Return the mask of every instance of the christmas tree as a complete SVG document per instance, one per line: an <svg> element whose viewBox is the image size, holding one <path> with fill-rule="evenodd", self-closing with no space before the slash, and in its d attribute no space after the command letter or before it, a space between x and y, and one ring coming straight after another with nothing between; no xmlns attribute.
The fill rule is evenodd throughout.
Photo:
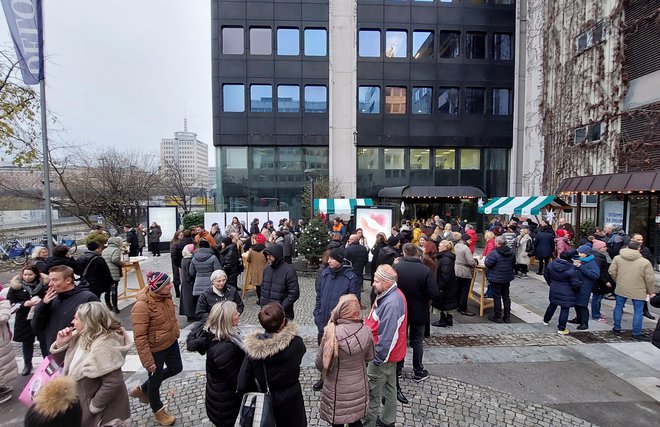
<svg viewBox="0 0 660 427"><path fill-rule="evenodd" d="M316 217L311 220L307 227L304 228L300 237L296 244L299 253L305 256L309 263L310 264L318 267L321 257L326 249L330 239L327 226L320 218Z"/></svg>

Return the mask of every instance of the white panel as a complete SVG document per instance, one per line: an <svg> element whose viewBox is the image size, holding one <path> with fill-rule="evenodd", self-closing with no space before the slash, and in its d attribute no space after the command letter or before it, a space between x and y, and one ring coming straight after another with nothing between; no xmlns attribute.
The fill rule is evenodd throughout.
<svg viewBox="0 0 660 427"><path fill-rule="evenodd" d="M231 224L233 217L237 217L239 221L244 223L247 231L249 231L249 222L247 222L248 214L247 212L227 212L225 213L226 225ZM225 229L224 227L222 230L224 236Z"/></svg>
<svg viewBox="0 0 660 427"><path fill-rule="evenodd" d="M226 225L225 216L225 212L204 212L204 226L206 230L210 230L212 224L217 222L219 226L220 230L224 232Z"/></svg>
<svg viewBox="0 0 660 427"><path fill-rule="evenodd" d="M268 212L249 212L248 211L247 216L248 221L246 223L248 234L250 230L250 226L253 220L253 219L258 218L259 220L259 227L260 231L262 227L264 223L268 221Z"/></svg>
<svg viewBox="0 0 660 427"><path fill-rule="evenodd" d="M151 225L152 222L156 222L161 228L162 234L160 240L162 242L169 242L172 238L177 230L177 207L149 207L148 212L148 219L149 217L148 225Z"/></svg>
<svg viewBox="0 0 660 427"><path fill-rule="evenodd" d="M276 212L268 212L268 216L269 220L273 222L273 226L276 230L277 228L278 224L281 219L288 219L289 217L289 211L280 211Z"/></svg>

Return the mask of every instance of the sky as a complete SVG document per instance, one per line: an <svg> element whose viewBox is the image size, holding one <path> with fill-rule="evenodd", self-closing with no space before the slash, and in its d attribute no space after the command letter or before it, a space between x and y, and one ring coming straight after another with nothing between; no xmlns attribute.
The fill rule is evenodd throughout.
<svg viewBox="0 0 660 427"><path fill-rule="evenodd" d="M46 62L46 96L48 108L62 124L54 125L49 137L64 139L78 146L114 146L120 149L159 152L160 139L173 137L174 132L183 130L184 115L187 119L189 131L197 133L199 140L208 144L212 154L211 37L210 0L44 0L44 31ZM0 11L0 43L5 51L15 55L4 13ZM58 127L65 132L55 132ZM210 156L210 165L215 164Z"/></svg>

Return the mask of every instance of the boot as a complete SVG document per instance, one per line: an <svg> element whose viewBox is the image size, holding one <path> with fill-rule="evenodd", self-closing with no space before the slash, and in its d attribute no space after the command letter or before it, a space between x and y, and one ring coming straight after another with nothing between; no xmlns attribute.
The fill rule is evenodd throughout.
<svg viewBox="0 0 660 427"><path fill-rule="evenodd" d="M176 420L176 418L165 411L164 407L158 411L154 413L154 420L159 424L163 426L170 426L174 424Z"/></svg>
<svg viewBox="0 0 660 427"><path fill-rule="evenodd" d="M176 298L180 298L181 294L180 293L180 284L174 284L175 296Z"/></svg>
<svg viewBox="0 0 660 427"><path fill-rule="evenodd" d="M33 368L31 364L26 364L24 367L23 371L21 373L22 376L27 376L31 374Z"/></svg>
<svg viewBox="0 0 660 427"><path fill-rule="evenodd" d="M447 313L446 316L446 326L448 327L452 327L453 325L453 317L451 313Z"/></svg>
<svg viewBox="0 0 660 427"><path fill-rule="evenodd" d="M131 390L129 394L131 397L136 398L142 403L145 404L149 403L149 398L146 392L145 392L138 386Z"/></svg>
<svg viewBox="0 0 660 427"><path fill-rule="evenodd" d="M432 326L439 327L445 327L447 326L446 321L446 315L444 311L441 313L440 319L435 322L432 323Z"/></svg>
<svg viewBox="0 0 660 427"><path fill-rule="evenodd" d="M643 312L643 316L651 320L655 320L656 319L649 311L648 304L649 303L645 301L644 304Z"/></svg>
<svg viewBox="0 0 660 427"><path fill-rule="evenodd" d="M409 402L407 398L403 393L401 389L397 389L397 399L400 403L404 404L408 404Z"/></svg>
<svg viewBox="0 0 660 427"><path fill-rule="evenodd" d="M111 292L105 292L104 295L104 300L106 305L111 311L113 310L113 306L111 302Z"/></svg>
<svg viewBox="0 0 660 427"><path fill-rule="evenodd" d="M115 286L114 285L110 293L110 296L114 313L120 313L120 311L118 307L118 302L117 287Z"/></svg>

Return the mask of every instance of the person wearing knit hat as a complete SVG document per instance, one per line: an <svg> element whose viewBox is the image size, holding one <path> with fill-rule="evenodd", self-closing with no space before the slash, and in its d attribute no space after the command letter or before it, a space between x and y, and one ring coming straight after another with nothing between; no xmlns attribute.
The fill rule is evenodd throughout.
<svg viewBox="0 0 660 427"><path fill-rule="evenodd" d="M265 245L266 241L266 239L263 234L259 233L256 237L255 239L256 243L261 245Z"/></svg>
<svg viewBox="0 0 660 427"><path fill-rule="evenodd" d="M591 255L592 253L592 246L586 244L578 247L577 251L580 253L587 255Z"/></svg>
<svg viewBox="0 0 660 427"><path fill-rule="evenodd" d="M142 403L149 403L154 414L154 419L158 424L168 426L176 423L176 418L167 412L160 398L160 387L162 382L182 371L182 363L178 340L180 333L171 292L172 285L168 275L161 272L147 272L147 285L136 295L136 302L131 309L131 320L133 327L134 341L142 365L149 373L147 380L141 385L131 390L130 396L136 398Z"/></svg>
<svg viewBox="0 0 660 427"><path fill-rule="evenodd" d="M406 299L396 284L397 274L393 267L386 265L380 265L374 274L373 285L377 293L377 297L364 324L371 329L376 344L374 359L368 366L369 390L369 405L367 414L363 421L366 426L373 426L379 419L381 425L394 425L396 420L397 398L396 386L397 368L397 363L405 358L406 352L407 330L407 312ZM385 402L381 411L381 400Z"/></svg>
<svg viewBox="0 0 660 427"><path fill-rule="evenodd" d="M556 232L555 245L557 258L564 252L567 251L571 251L573 248L570 243L566 235L566 231L562 229L558 229Z"/></svg>
<svg viewBox="0 0 660 427"><path fill-rule="evenodd" d="M329 253L329 257L333 259L340 264L340 265L344 263L344 258L343 249L340 247L332 249Z"/></svg>
<svg viewBox="0 0 660 427"><path fill-rule="evenodd" d="M573 254L573 259L578 271L577 277L580 283L580 289L578 293L575 307L576 313L576 317L567 322L578 324L577 330L584 330L588 329L589 311L588 307L589 301L595 282L600 276L600 269L592 252L592 248L588 245L581 245L578 250L569 251ZM565 231L561 229L557 231Z"/></svg>
<svg viewBox="0 0 660 427"><path fill-rule="evenodd" d="M43 386L36 395L33 403L28 410L24 419L24 426L29 427L81 427L82 411L77 395L75 381L70 376L63 376L54 379Z"/></svg>

